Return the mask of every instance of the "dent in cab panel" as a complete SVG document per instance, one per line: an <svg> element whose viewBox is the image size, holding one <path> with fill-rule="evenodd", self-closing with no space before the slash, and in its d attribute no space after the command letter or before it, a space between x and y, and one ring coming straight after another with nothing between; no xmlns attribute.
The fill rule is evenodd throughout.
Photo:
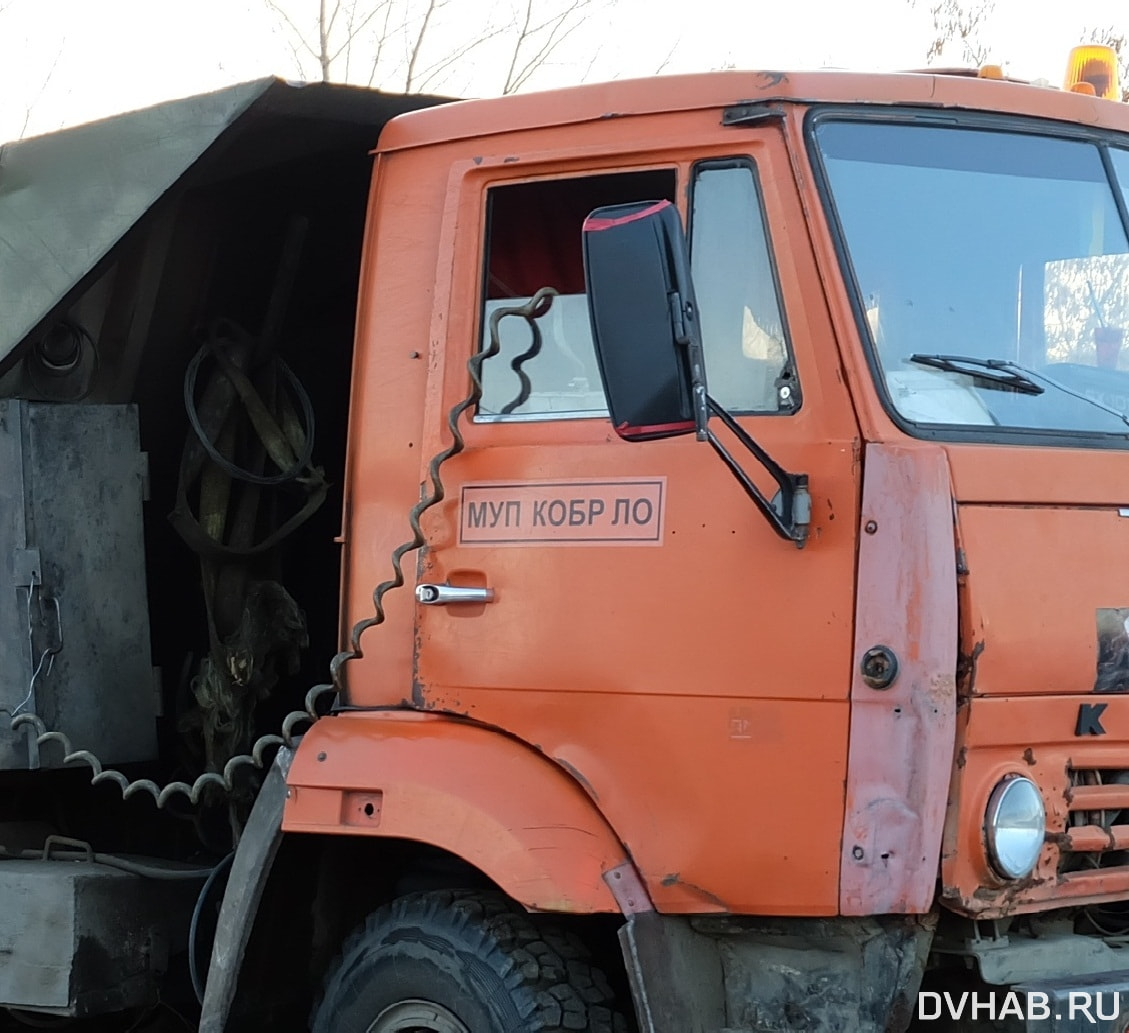
<svg viewBox="0 0 1129 1033"><path fill-rule="evenodd" d="M416 683L421 704L507 728L574 774L627 845L657 906L670 911L769 910L775 913L836 913L846 754L854 550L858 487L852 459L856 427L844 386L818 354L833 346L809 245L794 232L803 220L779 130L759 128L734 155L732 134L694 161L664 152L665 140L635 168L595 163L582 174L520 161L470 170L463 182L464 211L477 201L483 233L479 261L455 267L456 288L481 298L476 339L448 343L451 355L480 350L483 393L473 421L463 423L467 450L443 469L448 500L432 528L421 578L430 584L489 586L493 601L473 607L425 606L419 612ZM677 205L685 198L707 375L734 421L787 467L819 478L805 552L779 539L720 462L690 436L627 444L611 428L587 311L580 229L593 208L647 202ZM807 780L794 772L795 742L807 742L833 777ZM442 410L459 402L470 386L462 361L448 362ZM804 627L819 630L820 649L790 648L801 613ZM800 812L806 816L803 849L782 833ZM771 796L717 789L776 785ZM772 247L783 221L789 222L788 248ZM623 268L622 290L632 289L633 269ZM773 481L751 468L770 495Z"/></svg>
<svg viewBox="0 0 1129 1033"><path fill-rule="evenodd" d="M942 854L942 897L958 913L994 917L1039 910L1053 903L1080 905L1123 897L1129 882L1124 850L1129 836L1121 808L1129 763L1127 715L1114 696L1129 687L1125 617L1129 614L1129 419L1129 352L1124 347L1129 321L1129 161L1097 133L981 116L920 113L918 117L867 123L835 118L815 119L812 133L838 229L840 255L877 391L897 427L913 436L944 442L952 474L961 614L959 686L967 698L959 713L956 761ZM1000 809L1009 792L1025 801L1012 817L1012 855L1000 847Z"/></svg>
<svg viewBox="0 0 1129 1033"><path fill-rule="evenodd" d="M1129 647L1121 611L1129 605L1129 519L1112 507L1023 507L1008 505L962 505L958 514L968 567L964 603L965 691L981 695L1014 696L1124 691L1129 684Z"/></svg>

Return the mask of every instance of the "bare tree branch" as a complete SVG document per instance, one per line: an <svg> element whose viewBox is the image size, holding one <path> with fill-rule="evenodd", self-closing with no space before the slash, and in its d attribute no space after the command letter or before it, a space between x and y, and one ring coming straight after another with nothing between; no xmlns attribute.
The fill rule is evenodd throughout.
<svg viewBox="0 0 1129 1033"><path fill-rule="evenodd" d="M388 15L391 9L391 0L386 0L378 4L355 25L353 19L355 14L356 4L351 9L352 13L348 16L346 38L342 44L330 57L331 63L343 54L348 54L357 38L382 10L386 12L385 27L386 31Z"/></svg>
<svg viewBox="0 0 1129 1033"><path fill-rule="evenodd" d="M392 11L392 1L388 0L384 5L385 14L384 23L376 38L375 50L371 60L370 73L366 84L371 87L374 83L384 49L384 43L388 35L388 26Z"/></svg>
<svg viewBox="0 0 1129 1033"><path fill-rule="evenodd" d="M303 62L299 45L295 43L291 40L287 39L287 44L291 51L299 78L304 78L305 72L305 66Z"/></svg>
<svg viewBox="0 0 1129 1033"><path fill-rule="evenodd" d="M426 9L420 27L410 48L410 55L407 68L405 83L405 92L412 92L414 84L416 67L422 45L427 33L429 23L436 8L437 0L428 0Z"/></svg>
<svg viewBox="0 0 1129 1033"><path fill-rule="evenodd" d="M512 51L510 63L505 80L506 86L513 80L522 43L529 33L529 24L532 14L532 8L533 0L525 0L525 12L523 21L519 31L517 41ZM506 88L504 88L503 93L511 92Z"/></svg>
<svg viewBox="0 0 1129 1033"><path fill-rule="evenodd" d="M669 65L674 55L680 46L681 39L675 41L663 60L659 64L652 73L654 75L659 75L663 74Z"/></svg>
<svg viewBox="0 0 1129 1033"><path fill-rule="evenodd" d="M934 37L927 50L925 59L927 63L941 56L949 44L960 44L961 61L974 66L983 65L989 54L989 49L980 38L980 31L995 9L996 0L932 0L928 9L933 22ZM920 0L910 0L911 6L917 7Z"/></svg>
<svg viewBox="0 0 1129 1033"><path fill-rule="evenodd" d="M341 0L335 0L334 8L332 13L329 18L328 23L325 28L325 35L327 39L332 35L333 29L337 16L341 9ZM324 11L324 0L322 6Z"/></svg>
<svg viewBox="0 0 1129 1033"><path fill-rule="evenodd" d="M488 30L481 35L469 41L443 57L427 68L420 74L415 84L421 91L432 89L441 75L453 65L458 63L464 57L490 40L496 38L506 32L512 26L502 26Z"/></svg>
<svg viewBox="0 0 1129 1033"><path fill-rule="evenodd" d="M613 4L616 0L517 0L513 18L508 21L488 16L472 35L460 32L448 12L456 6L449 0L319 0L311 12L310 29L302 30L300 18L287 12L313 5L313 0L262 0L277 19L300 70L311 59L316 62L322 81L338 78L354 82L354 70L362 58L370 87L397 75L408 93L431 88L475 49L512 33L512 46L499 63L507 66L502 91L510 94L523 87L581 25L588 10L597 2ZM440 55L435 41L440 38L458 41ZM16 0L0 0L1 5Z"/></svg>
<svg viewBox="0 0 1129 1033"><path fill-rule="evenodd" d="M319 0L319 19L318 23L319 39L318 55L322 82L329 82L330 62L328 52L328 35L326 21L326 0Z"/></svg>
<svg viewBox="0 0 1129 1033"><path fill-rule="evenodd" d="M265 5L281 19L290 30L299 47L305 49L315 60L319 60L319 53L311 47L304 34L294 23L284 9L274 0L264 0ZM294 43L291 49L295 49Z"/></svg>
<svg viewBox="0 0 1129 1033"><path fill-rule="evenodd" d="M533 0L527 0L527 14L524 25L514 46L514 55L502 93L508 94L518 91L529 79L536 70L544 65L552 54L583 22L584 13L593 0L570 0L563 9L548 17L539 25L532 29L528 27L529 15ZM518 62L523 46L532 41L536 48L532 56L525 59L519 69ZM542 33L544 37L538 45L535 38Z"/></svg>
<svg viewBox="0 0 1129 1033"><path fill-rule="evenodd" d="M66 41L65 36L61 42L50 68L41 83L38 90L29 103L25 104L25 114L17 140L21 140L26 135L32 113L36 104L42 97L53 76L61 58Z"/></svg>

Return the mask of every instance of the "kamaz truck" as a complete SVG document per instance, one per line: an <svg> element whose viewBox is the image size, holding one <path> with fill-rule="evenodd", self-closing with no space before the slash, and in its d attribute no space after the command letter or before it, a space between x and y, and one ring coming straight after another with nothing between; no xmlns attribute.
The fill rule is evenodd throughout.
<svg viewBox="0 0 1129 1033"><path fill-rule="evenodd" d="M399 1033L757 1033L958 1029L1123 1033L1129 1018L1129 211L1129 106L1109 98L1113 68L1099 51L1066 91L1012 81L993 73L719 72L465 102L263 80L5 146L0 161L0 1003L18 1024L83 1029Z"/></svg>

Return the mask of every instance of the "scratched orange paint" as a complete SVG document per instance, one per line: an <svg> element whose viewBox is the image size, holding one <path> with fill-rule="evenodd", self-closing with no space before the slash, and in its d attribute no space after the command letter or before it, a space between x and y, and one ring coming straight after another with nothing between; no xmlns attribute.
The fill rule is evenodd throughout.
<svg viewBox="0 0 1129 1033"><path fill-rule="evenodd" d="M612 908L602 874L629 851L656 910L671 913L834 915L842 910L844 836L863 799L853 791L889 770L887 730L911 716L882 689L864 714L857 683L856 588L862 535L885 535L888 518L862 512L863 458L871 444L936 449L908 438L881 405L808 154L805 126L811 103L980 111L1129 132L1129 106L1012 83L946 76L724 73L598 85L429 108L391 121L378 147L360 295L344 516L343 643L355 622L371 618L373 587L386 579L433 457L451 445L445 416L471 389L467 365L482 335L484 233L490 189L557 176L675 169L682 213L694 161L755 161L804 403L793 415L741 415L740 422L783 466L811 477L812 531L804 551L778 540L707 448L689 438L623 444L605 418L461 424L467 447L442 468L445 499L424 516L425 549L413 578L441 582L456 573L496 590L495 602L475 608L419 607L410 591L388 593L385 622L364 637L365 656L345 669L347 703L397 714L395 719L336 717L319 723L298 747L287 814L313 788L317 832L408 836L459 852L529 907L566 899L579 913ZM1107 449L1017 448L945 442L962 550L960 650L974 661L957 715L956 752L940 866L946 906L984 916L1126 896L1129 875L1087 869L1058 880L1053 845L1020 892L997 892L982 840L986 802L1001 776L1029 772L1044 786L1052 830L1065 830L1068 767L1084 753L1088 767L1124 769L1129 733L1111 721L1103 742L1076 741L1079 695L1094 683L1097 607L1129 607L1117 577L1127 554L1123 454ZM584 548L597 523L643 481L664 478L657 550ZM567 827L605 830L625 848L568 854L536 828L521 848L499 852L491 815L511 817L533 799L537 815L567 813ZM922 656L902 596L888 593L863 599L863 627L907 658ZM847 887L852 911L891 906L881 847L874 868ZM341 788L383 795L387 807L377 828L345 822ZM434 821L394 802L449 789L452 804ZM906 576L957 578L957 562L915 556ZM499 744L468 759L459 744L469 729L491 729ZM724 110L747 100L777 117L723 125ZM399 726L410 706L428 709L429 735L408 737ZM526 506L558 500L556 528L534 527ZM569 504L601 499L604 511L571 525ZM530 866L544 860L558 867L530 894ZM541 758L544 769L513 760L518 745ZM919 852L901 867L937 868ZM351 777L322 770L342 762Z"/></svg>

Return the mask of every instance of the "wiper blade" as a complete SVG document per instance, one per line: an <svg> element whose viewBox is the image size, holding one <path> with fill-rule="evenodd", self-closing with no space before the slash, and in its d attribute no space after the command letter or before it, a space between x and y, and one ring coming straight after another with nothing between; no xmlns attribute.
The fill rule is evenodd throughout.
<svg viewBox="0 0 1129 1033"><path fill-rule="evenodd" d="M909 361L948 372L958 373L999 384L1020 393L1038 395L1045 393L1045 388L1031 378L1038 375L1008 360L956 355L930 354L914 354L909 357Z"/></svg>
<svg viewBox="0 0 1129 1033"><path fill-rule="evenodd" d="M909 361L1007 385L1019 392L1034 395L1046 392L1036 381L1041 381L1060 392L1077 399L1116 417L1129 427L1129 417L1126 413L1080 391L1076 390L1045 374L1010 360L1002 359L989 359L972 356L934 355L913 354Z"/></svg>

